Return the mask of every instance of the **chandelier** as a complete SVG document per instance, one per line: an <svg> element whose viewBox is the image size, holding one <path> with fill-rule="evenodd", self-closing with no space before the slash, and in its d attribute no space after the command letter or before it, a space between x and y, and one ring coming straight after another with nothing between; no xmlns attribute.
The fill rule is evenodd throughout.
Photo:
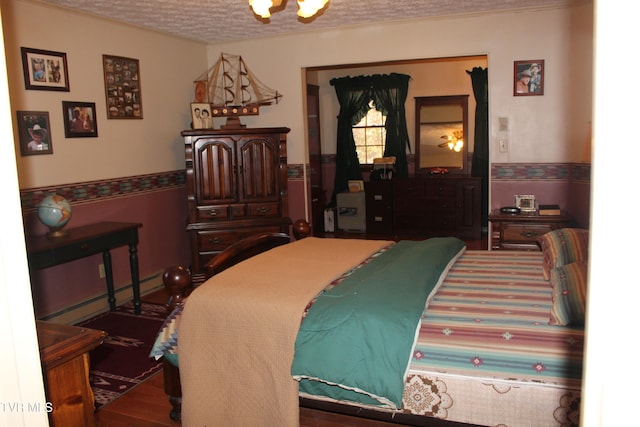
<svg viewBox="0 0 640 427"><path fill-rule="evenodd" d="M453 151L460 152L464 144L463 137L463 131L454 131L452 135L444 135L440 137L447 141L439 145L439 147L444 148L448 148Z"/></svg>
<svg viewBox="0 0 640 427"><path fill-rule="evenodd" d="M298 7L299 9L297 15L303 18L308 18L312 17L320 10L328 4L329 0L297 0ZM283 0L249 0L249 3L254 13L264 19L271 17L270 9L281 6Z"/></svg>

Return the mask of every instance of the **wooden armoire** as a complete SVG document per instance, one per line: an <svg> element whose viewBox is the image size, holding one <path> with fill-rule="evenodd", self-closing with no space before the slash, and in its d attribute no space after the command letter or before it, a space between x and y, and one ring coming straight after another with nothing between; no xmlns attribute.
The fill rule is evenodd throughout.
<svg viewBox="0 0 640 427"><path fill-rule="evenodd" d="M288 214L287 167L286 136L290 129L283 127L273 128L253 128L185 130L180 134L184 137L188 204L188 222L186 229L190 236L191 252L191 273L194 284L202 283L206 279L203 268L206 264L228 246L245 237L262 232L280 232L289 233L290 220Z"/></svg>

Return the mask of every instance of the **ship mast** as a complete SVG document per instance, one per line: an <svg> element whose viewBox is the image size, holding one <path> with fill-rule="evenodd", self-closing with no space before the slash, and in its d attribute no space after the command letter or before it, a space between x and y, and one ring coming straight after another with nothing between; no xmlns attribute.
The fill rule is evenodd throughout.
<svg viewBox="0 0 640 427"><path fill-rule="evenodd" d="M194 81L196 88L196 94L203 89L207 99L198 100L196 95L196 102L208 102L211 106L212 117L227 117L227 124L222 128L231 128L246 127L240 123L240 116L253 115L258 115L260 106L270 105L278 102L282 95L261 82L249 69L241 56L237 55L222 53L219 59L209 70Z"/></svg>

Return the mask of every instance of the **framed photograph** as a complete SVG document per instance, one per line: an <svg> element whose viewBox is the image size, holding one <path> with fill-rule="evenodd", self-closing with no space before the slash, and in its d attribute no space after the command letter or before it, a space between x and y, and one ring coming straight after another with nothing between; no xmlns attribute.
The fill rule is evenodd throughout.
<svg viewBox="0 0 640 427"><path fill-rule="evenodd" d="M130 58L108 55L103 55L103 64L107 114L107 119L143 119L141 91L140 68L139 60Z"/></svg>
<svg viewBox="0 0 640 427"><path fill-rule="evenodd" d="M66 53L22 47L21 48L25 87L28 90L70 91L67 64Z"/></svg>
<svg viewBox="0 0 640 427"><path fill-rule="evenodd" d="M21 152L22 156L45 154L52 154L53 152L50 128L49 113L36 111L17 111L18 127Z"/></svg>
<svg viewBox="0 0 640 427"><path fill-rule="evenodd" d="M544 95L544 75L545 71L544 64L544 60L527 60L523 61L514 61L514 96L529 96Z"/></svg>
<svg viewBox="0 0 640 427"><path fill-rule="evenodd" d="M64 121L65 137L69 138L94 137L98 137L95 103L83 102L63 101L62 104Z"/></svg>
<svg viewBox="0 0 640 427"><path fill-rule="evenodd" d="M359 192L364 191L364 181L362 180L349 180L348 183L348 187L350 192Z"/></svg>
<svg viewBox="0 0 640 427"><path fill-rule="evenodd" d="M535 199L535 195L515 195L515 203L516 207L520 209L523 212L536 212Z"/></svg>
<svg viewBox="0 0 640 427"><path fill-rule="evenodd" d="M192 129L213 129L213 121L211 113L211 108L210 104L206 103L191 103Z"/></svg>

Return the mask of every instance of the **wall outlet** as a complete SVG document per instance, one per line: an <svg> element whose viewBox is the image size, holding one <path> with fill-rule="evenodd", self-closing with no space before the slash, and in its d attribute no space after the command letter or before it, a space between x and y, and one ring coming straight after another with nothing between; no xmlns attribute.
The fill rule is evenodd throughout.
<svg viewBox="0 0 640 427"><path fill-rule="evenodd" d="M499 152L505 153L508 152L508 139L504 138L498 140L499 150Z"/></svg>
<svg viewBox="0 0 640 427"><path fill-rule="evenodd" d="M105 271L104 264L100 263L98 267L99 273L99 278L105 278Z"/></svg>

